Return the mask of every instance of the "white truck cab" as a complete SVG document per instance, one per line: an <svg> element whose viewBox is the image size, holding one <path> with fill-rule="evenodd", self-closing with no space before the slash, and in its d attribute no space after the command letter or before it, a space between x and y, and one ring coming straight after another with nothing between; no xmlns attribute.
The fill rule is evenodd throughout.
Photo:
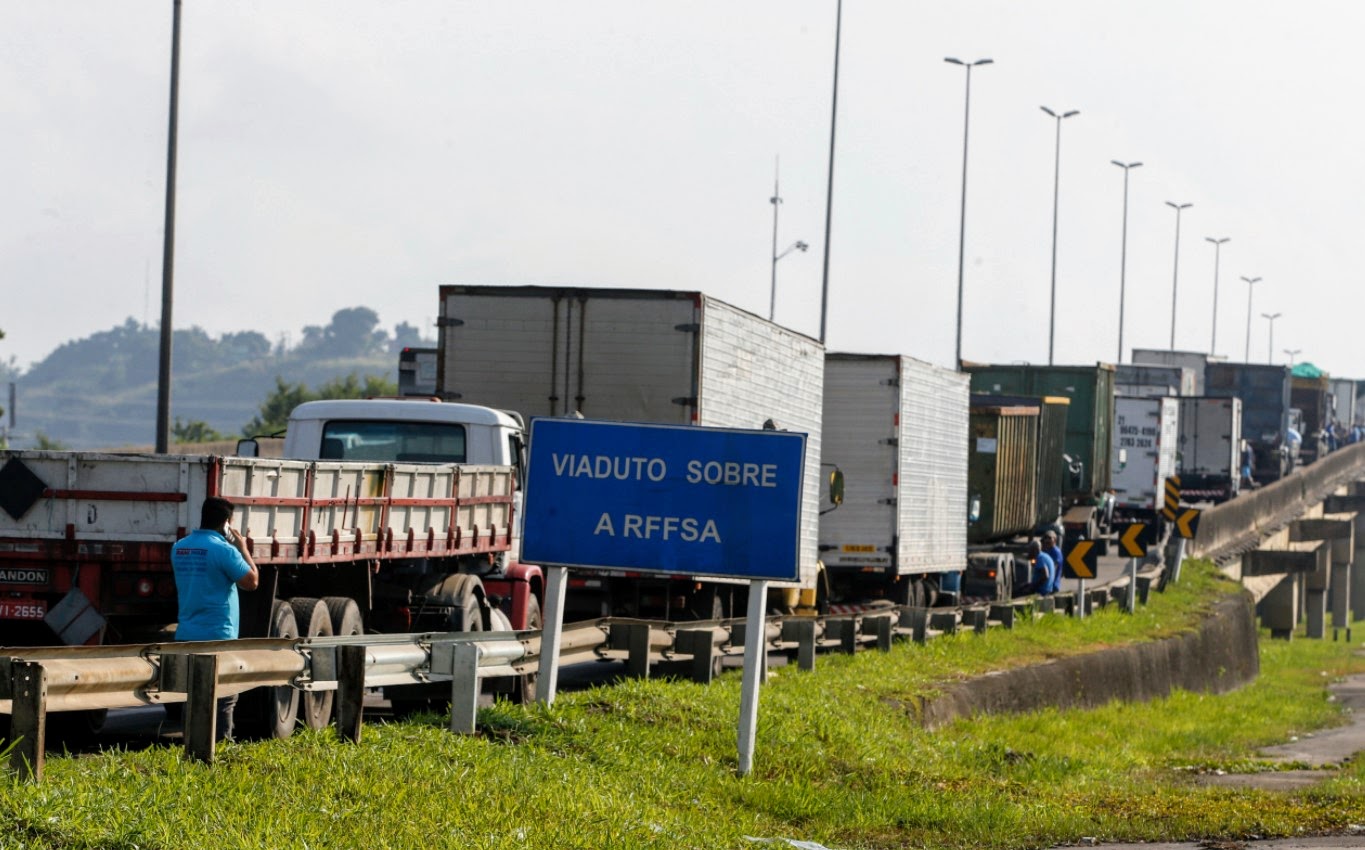
<svg viewBox="0 0 1365 850"><path fill-rule="evenodd" d="M525 428L520 415L481 406L420 398L406 399L360 399L311 401L301 404L290 414L283 450L283 458L303 460L344 460L366 462L468 463L512 466L522 471L524 458ZM239 446L239 455L257 455L255 440L245 440Z"/></svg>

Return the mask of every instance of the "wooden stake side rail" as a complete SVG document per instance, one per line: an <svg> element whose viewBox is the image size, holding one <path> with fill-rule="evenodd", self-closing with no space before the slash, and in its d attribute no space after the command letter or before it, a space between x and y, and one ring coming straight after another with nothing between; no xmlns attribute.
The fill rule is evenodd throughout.
<svg viewBox="0 0 1365 850"><path fill-rule="evenodd" d="M322 564L363 560L459 557L507 552L512 546L515 473L510 467L471 465L365 464L244 458L123 458L91 456L96 460L147 473L146 490L79 487L45 488L41 499L12 530L0 530L0 560L64 559L169 564L169 546L196 524L198 508L187 503L207 496L224 496L236 505L233 523L244 535L258 564ZM79 466L67 476L69 482L79 482Z"/></svg>

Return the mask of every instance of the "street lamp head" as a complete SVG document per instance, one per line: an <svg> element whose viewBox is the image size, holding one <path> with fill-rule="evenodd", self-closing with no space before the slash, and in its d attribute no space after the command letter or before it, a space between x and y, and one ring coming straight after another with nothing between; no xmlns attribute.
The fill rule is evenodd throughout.
<svg viewBox="0 0 1365 850"><path fill-rule="evenodd" d="M1278 312L1273 314L1263 313L1261 314L1263 318L1265 318L1270 321L1273 321L1278 318L1284 314Z"/></svg>
<svg viewBox="0 0 1365 850"><path fill-rule="evenodd" d="M1261 281L1262 277L1249 278L1251 277L1242 276L1241 279L1249 285L1253 285Z"/></svg>
<svg viewBox="0 0 1365 850"><path fill-rule="evenodd" d="M1211 243L1216 245L1220 245L1226 243L1230 241L1230 237L1217 238L1209 237L1205 237L1205 240Z"/></svg>
<svg viewBox="0 0 1365 850"><path fill-rule="evenodd" d="M797 241L795 244L795 248L800 251L804 252L808 250L809 245L803 241Z"/></svg>
<svg viewBox="0 0 1365 850"><path fill-rule="evenodd" d="M963 65L968 64L956 58L950 57L945 57L944 60L945 62L957 65Z"/></svg>
<svg viewBox="0 0 1365 850"><path fill-rule="evenodd" d="M1056 118L1057 114L1053 110L1046 106L1040 106L1040 109L1050 116Z"/></svg>
<svg viewBox="0 0 1365 850"><path fill-rule="evenodd" d="M1070 111L1063 113L1061 117L1066 118L1072 117L1079 114L1079 110L1070 110Z"/></svg>
<svg viewBox="0 0 1365 850"><path fill-rule="evenodd" d="M984 59L979 59L973 62L972 65L977 66L991 64L993 64L993 59L987 58L982 58Z"/></svg>
<svg viewBox="0 0 1365 850"><path fill-rule="evenodd" d="M1178 211L1183 210L1192 206L1192 203L1185 203L1179 204L1169 201L1164 202L1169 206Z"/></svg>
<svg viewBox="0 0 1365 850"><path fill-rule="evenodd" d="M1111 160L1111 163L1126 170L1142 166L1141 162L1124 163L1118 160Z"/></svg>

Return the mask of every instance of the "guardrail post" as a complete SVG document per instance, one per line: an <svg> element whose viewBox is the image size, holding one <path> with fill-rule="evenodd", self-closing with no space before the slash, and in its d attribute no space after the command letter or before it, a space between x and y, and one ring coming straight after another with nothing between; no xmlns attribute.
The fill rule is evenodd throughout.
<svg viewBox="0 0 1365 850"><path fill-rule="evenodd" d="M196 654L189 657L187 700L184 713L184 745L187 756L194 760L209 764L213 763L215 755L218 690L218 656L213 654Z"/></svg>
<svg viewBox="0 0 1365 850"><path fill-rule="evenodd" d="M872 616L863 618L861 625L861 630L864 635L876 635L877 648L882 651L890 651L892 642L892 619L887 616Z"/></svg>
<svg viewBox="0 0 1365 850"><path fill-rule="evenodd" d="M927 640L928 608L911 608L900 610L900 626L911 628L912 640L916 643L924 644Z"/></svg>
<svg viewBox="0 0 1365 850"><path fill-rule="evenodd" d="M691 660L688 666L690 679L695 682L708 685L714 677L716 656L713 631L709 629L682 629L675 633L675 647L678 652L691 655Z"/></svg>
<svg viewBox="0 0 1365 850"><path fill-rule="evenodd" d="M465 642L453 645L451 677L451 707L450 730L458 734L473 734L476 730L477 713L480 684L478 668L481 651L477 644Z"/></svg>
<svg viewBox="0 0 1365 850"><path fill-rule="evenodd" d="M930 614L928 620L929 627L940 631L945 634L955 634L958 627L958 618L954 611L945 611Z"/></svg>
<svg viewBox="0 0 1365 850"><path fill-rule="evenodd" d="M1015 608L1013 603L991 603L989 610L989 618L998 620L1006 629L1012 629L1014 626L1015 614Z"/></svg>
<svg viewBox="0 0 1365 850"><path fill-rule="evenodd" d="M847 654L852 654L856 652L857 646L856 620L852 617L840 617L826 620L826 631L839 641L839 652Z"/></svg>
<svg viewBox="0 0 1365 850"><path fill-rule="evenodd" d="M988 625L988 611L985 609L971 609L970 614L974 632L978 634L983 634L987 631Z"/></svg>
<svg viewBox="0 0 1365 850"><path fill-rule="evenodd" d="M11 732L14 743L10 755L10 765L21 781L42 782L45 759L44 741L45 737L47 691L44 668L40 662L14 660L11 665L12 699Z"/></svg>
<svg viewBox="0 0 1365 850"><path fill-rule="evenodd" d="M783 639L798 643L797 652L798 669L805 671L814 670L816 651L816 620L809 618L800 618L785 621L783 625Z"/></svg>
<svg viewBox="0 0 1365 850"><path fill-rule="evenodd" d="M618 648L623 641L628 652L627 665L627 674L632 677L645 679L649 677L650 667L650 628L649 624L633 623L612 623L611 628L611 643Z"/></svg>
<svg viewBox="0 0 1365 850"><path fill-rule="evenodd" d="M365 670L367 650L364 646L339 646L336 704L337 718L337 733L342 741L356 744L360 741L362 725Z"/></svg>

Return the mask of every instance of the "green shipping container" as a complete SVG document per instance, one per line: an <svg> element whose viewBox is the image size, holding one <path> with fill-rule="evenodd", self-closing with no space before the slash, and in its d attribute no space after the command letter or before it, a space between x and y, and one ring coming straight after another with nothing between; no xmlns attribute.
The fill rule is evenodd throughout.
<svg viewBox="0 0 1365 850"><path fill-rule="evenodd" d="M1002 539L1033 530L1037 511L1037 486L1036 473L1040 406L980 406L972 405L969 416L968 491L970 501L976 503L979 517L968 525L968 543L978 543Z"/></svg>
<svg viewBox="0 0 1365 850"><path fill-rule="evenodd" d="M1101 363L1091 366L1002 365L964 363L962 368L970 373L972 392L1034 396L1063 396L1070 399L1065 440L1065 453L1083 465L1078 481L1068 475L1066 494L1071 503L1089 503L1111 488L1110 456L1114 423L1114 390L1115 368L1109 364Z"/></svg>

